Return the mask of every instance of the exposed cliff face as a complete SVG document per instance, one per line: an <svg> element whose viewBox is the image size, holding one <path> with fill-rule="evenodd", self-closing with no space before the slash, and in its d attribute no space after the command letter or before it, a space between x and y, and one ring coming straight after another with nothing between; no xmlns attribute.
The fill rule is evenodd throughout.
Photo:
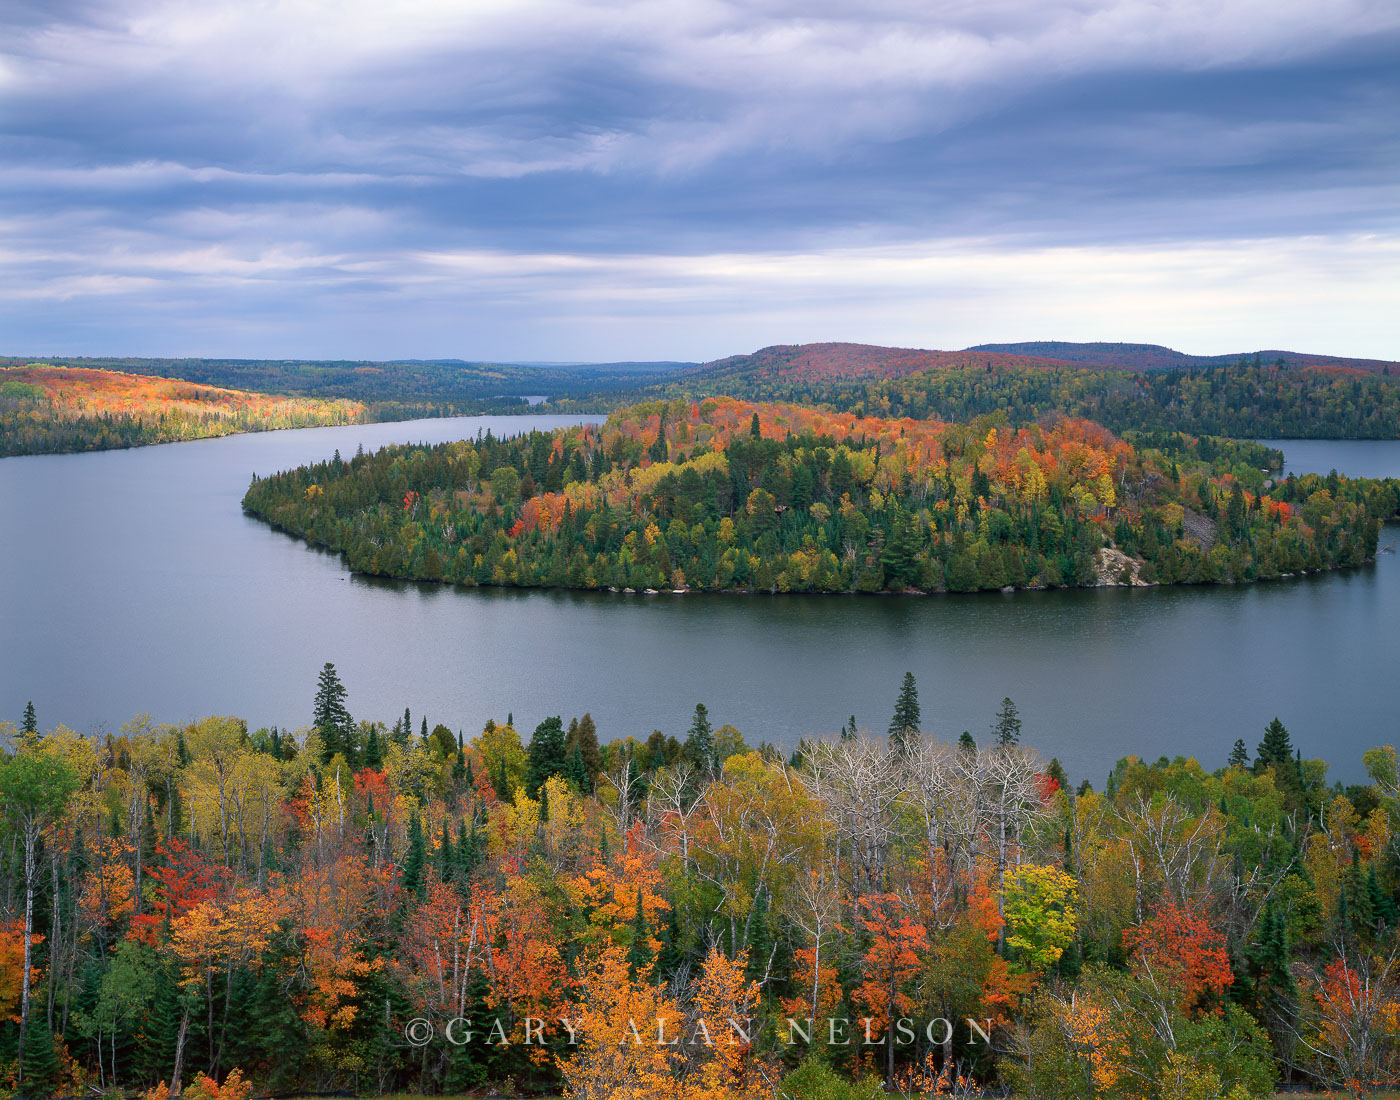
<svg viewBox="0 0 1400 1100"><path fill-rule="evenodd" d="M1103 547L1094 556L1094 569L1098 586L1149 586L1149 582L1140 577L1140 563L1118 549L1111 547Z"/></svg>

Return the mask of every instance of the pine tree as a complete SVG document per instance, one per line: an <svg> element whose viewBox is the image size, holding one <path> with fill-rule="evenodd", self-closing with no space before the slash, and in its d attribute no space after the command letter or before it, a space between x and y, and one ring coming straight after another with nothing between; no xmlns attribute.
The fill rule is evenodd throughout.
<svg viewBox="0 0 1400 1100"><path fill-rule="evenodd" d="M602 755L599 745L596 725L590 713L586 712L578 723L577 744L587 778L588 785L580 789L586 792L591 791L603 769Z"/></svg>
<svg viewBox="0 0 1400 1100"><path fill-rule="evenodd" d="M577 790L586 795L591 791L591 784L586 770L584 766L580 747L576 744L570 757L570 762L567 776L574 784Z"/></svg>
<svg viewBox="0 0 1400 1100"><path fill-rule="evenodd" d="M697 703L684 746L684 755L690 761L704 774L711 774L716 768L716 746L712 727L706 706L702 703Z"/></svg>
<svg viewBox="0 0 1400 1100"><path fill-rule="evenodd" d="M472 826L469 833L465 819L459 819L456 852L457 863L455 881L464 892L479 862L479 848L476 828L475 809L473 808Z"/></svg>
<svg viewBox="0 0 1400 1100"><path fill-rule="evenodd" d="M47 1016L44 1012L31 1010L24 1034L24 1045L21 1066L21 1082L20 1094L34 1100L42 1100L53 1095L59 1081L59 1065L55 1049L54 1036L47 1023Z"/></svg>
<svg viewBox="0 0 1400 1100"><path fill-rule="evenodd" d="M750 428L750 435L752 439L761 439L761 424L758 412L754 412L751 419Z"/></svg>
<svg viewBox="0 0 1400 1100"><path fill-rule="evenodd" d="M1228 766L1243 768L1247 766L1249 758L1245 744L1242 738L1237 738L1231 751L1227 759Z"/></svg>
<svg viewBox="0 0 1400 1100"><path fill-rule="evenodd" d="M841 741L846 741L855 739L859 733L856 724L855 716L851 714L848 724L844 725L841 730L840 737Z"/></svg>
<svg viewBox="0 0 1400 1100"><path fill-rule="evenodd" d="M25 734L38 734L38 727L36 713L33 702L29 701L26 705L23 714L21 728L21 732Z"/></svg>
<svg viewBox="0 0 1400 1100"><path fill-rule="evenodd" d="M437 856L438 871L440 880L445 883L451 883L456 864L451 836L446 818L442 821L440 846Z"/></svg>
<svg viewBox="0 0 1400 1100"><path fill-rule="evenodd" d="M1017 707L1009 697L1005 696L991 728L998 746L1006 747L1019 745L1022 725Z"/></svg>
<svg viewBox="0 0 1400 1100"><path fill-rule="evenodd" d="M632 927L632 939L627 956L630 976L635 980L638 974L644 972L653 959L650 942L650 932L646 922L641 889L637 890L637 905Z"/></svg>
<svg viewBox="0 0 1400 1100"><path fill-rule="evenodd" d="M541 788L550 776L564 773L569 765L565 752L565 736L561 716L547 718L536 727L529 746L526 789L531 798L538 798Z"/></svg>
<svg viewBox="0 0 1400 1100"><path fill-rule="evenodd" d="M977 752L977 744L970 732L965 730L960 735L958 741L959 750L967 752Z"/></svg>
<svg viewBox="0 0 1400 1100"><path fill-rule="evenodd" d="M404 897L414 897L421 901L426 899L426 846L420 818L415 814L410 819L408 831L408 848L405 857L400 882Z"/></svg>
<svg viewBox="0 0 1400 1100"><path fill-rule="evenodd" d="M1264 736L1258 747L1255 764L1256 772L1261 773L1271 766L1283 773L1285 764L1292 764L1293 752L1290 735L1285 727L1276 716L1266 728Z"/></svg>
<svg viewBox="0 0 1400 1100"><path fill-rule="evenodd" d="M912 672L905 672L888 733L889 747L898 756L906 756L917 740L921 724L921 713L915 678Z"/></svg>
<svg viewBox="0 0 1400 1100"><path fill-rule="evenodd" d="M327 763L338 753L343 753L349 759L353 747L351 741L353 728L350 715L345 705L346 692L332 663L326 662L318 677L318 684L314 702L313 725L318 731L322 739L321 763Z"/></svg>
<svg viewBox="0 0 1400 1100"><path fill-rule="evenodd" d="M363 766L367 768L378 769L383 762L383 747L378 735L378 722L370 725L362 758Z"/></svg>

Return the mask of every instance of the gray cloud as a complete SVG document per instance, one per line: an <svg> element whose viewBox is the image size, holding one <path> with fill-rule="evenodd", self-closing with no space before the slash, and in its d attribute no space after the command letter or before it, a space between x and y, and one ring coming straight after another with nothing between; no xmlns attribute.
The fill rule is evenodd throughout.
<svg viewBox="0 0 1400 1100"><path fill-rule="evenodd" d="M9 349L185 350L199 332L227 334L196 350L239 352L238 338L297 343L300 354L341 354L338 300L382 319L374 354L477 354L520 338L530 316L553 343L531 345L538 358L572 358L569 333L606 331L571 303L599 303L607 279L677 344L654 355L686 356L739 308L699 278L649 294L633 257L799 256L955 242L959 254L999 257L1070 246L1137 256L1164 247L1236 248L1248 240L1330 239L1340 249L1396 233L1400 10L1388 2L994 0L982 3L579 3L569 2L245 3L104 1L9 5L0 22L0 287L26 310L0 306ZM487 255L520 320L507 327L489 285L462 286L448 256ZM770 292L796 329L802 281L791 265L769 265ZM884 316L864 295L851 324ZM1008 324L1028 302L1005 290ZM542 270L539 256L573 257Z"/></svg>

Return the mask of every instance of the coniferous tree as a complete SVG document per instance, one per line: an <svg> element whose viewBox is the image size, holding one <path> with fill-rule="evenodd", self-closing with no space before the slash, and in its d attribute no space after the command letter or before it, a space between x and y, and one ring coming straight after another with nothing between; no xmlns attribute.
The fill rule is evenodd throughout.
<svg viewBox="0 0 1400 1100"><path fill-rule="evenodd" d="M968 752L976 752L977 748L977 743L969 731L964 730L960 735L958 741L958 745L960 750Z"/></svg>
<svg viewBox="0 0 1400 1100"><path fill-rule="evenodd" d="M584 766L580 747L576 744L571 755L567 776L574 784L577 790L584 794L588 794L591 790L591 784L586 770Z"/></svg>
<svg viewBox="0 0 1400 1100"><path fill-rule="evenodd" d="M322 741L321 763L327 763L338 753L343 753L349 759L353 750L351 718L345 704L347 693L332 663L326 662L318 677L318 684L314 702L313 725L321 735Z"/></svg>
<svg viewBox="0 0 1400 1100"><path fill-rule="evenodd" d="M363 767L377 769L383 764L383 747L378 734L378 722L370 724L362 758Z"/></svg>
<svg viewBox="0 0 1400 1100"><path fill-rule="evenodd" d="M1227 759L1227 766L1245 768L1248 764L1248 753L1244 742L1242 738L1237 738L1231 751Z"/></svg>
<svg viewBox="0 0 1400 1100"><path fill-rule="evenodd" d="M840 733L840 739L843 741L853 740L859 733L856 723L855 716L851 715L848 723L843 726Z"/></svg>
<svg viewBox="0 0 1400 1100"><path fill-rule="evenodd" d="M408 849L405 856L400 883L405 898L412 896L420 901L426 899L426 846L420 818L415 813L410 820L408 830Z"/></svg>
<svg viewBox="0 0 1400 1100"><path fill-rule="evenodd" d="M916 683L913 672L905 672L888 733L889 747L898 756L905 756L916 742L921 725L921 713Z"/></svg>
<svg viewBox="0 0 1400 1100"><path fill-rule="evenodd" d="M1272 766L1279 770L1281 776L1285 765L1293 764L1293 750L1289 733L1277 716L1266 727L1264 737L1258 746L1255 764L1256 771L1260 773Z"/></svg>
<svg viewBox="0 0 1400 1100"><path fill-rule="evenodd" d="M34 1100L43 1100L53 1095L59 1081L59 1065L55 1049L54 1036L49 1026L46 1013L39 1011L31 1011L24 1034L24 1048L20 1069L21 1083L20 1094Z"/></svg>
<svg viewBox="0 0 1400 1100"><path fill-rule="evenodd" d="M1017 707L1009 697L1004 697L991 729L997 744L1004 747L1019 745L1022 725Z"/></svg>
<svg viewBox="0 0 1400 1100"><path fill-rule="evenodd" d="M650 931L646 921L642 898L642 892L639 887L637 894L637 904L632 926L632 939L627 955L629 974L635 980L638 974L645 971L653 959L650 941Z"/></svg>
<svg viewBox="0 0 1400 1100"><path fill-rule="evenodd" d="M712 773L716 767L716 746L712 727L706 706L702 703L697 703L684 747L684 755L704 774Z"/></svg>
<svg viewBox="0 0 1400 1100"><path fill-rule="evenodd" d="M541 788L551 775L566 773L568 762L565 752L565 735L561 716L547 718L536 727L529 746L526 785L527 793L533 798L538 798Z"/></svg>
<svg viewBox="0 0 1400 1100"><path fill-rule="evenodd" d="M586 712L580 720L577 733L577 746L580 754L588 785L580 789L590 792L603 770L602 754L599 745L596 725L590 713Z"/></svg>
<svg viewBox="0 0 1400 1100"><path fill-rule="evenodd" d="M438 871L440 880L445 883L451 882L456 864L451 837L447 820L442 821L440 846L437 856Z"/></svg>
<svg viewBox="0 0 1400 1100"><path fill-rule="evenodd" d="M38 734L38 727L36 713L33 701L28 701L24 710L21 727L21 732L27 734Z"/></svg>

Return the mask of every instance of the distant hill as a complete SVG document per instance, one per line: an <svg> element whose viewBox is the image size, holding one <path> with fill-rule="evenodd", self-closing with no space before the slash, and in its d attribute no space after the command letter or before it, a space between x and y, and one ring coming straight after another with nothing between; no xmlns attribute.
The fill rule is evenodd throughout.
<svg viewBox="0 0 1400 1100"><path fill-rule="evenodd" d="M961 351L940 351L846 343L817 343L813 344L770 346L750 354L733 356L700 365L680 373L677 377L696 376L719 379L747 376L803 381L886 378L894 378L939 368L984 366L1011 368L1070 366L1070 362L1017 352L1010 353L972 349Z"/></svg>
<svg viewBox="0 0 1400 1100"><path fill-rule="evenodd" d="M1182 368L1229 367L1243 359L1251 363L1257 358L1264 365L1274 364L1281 358L1287 366L1356 371L1370 373L1400 373L1400 362L1355 358L1296 352L1275 349L1207 356L1189 355L1161 345L1099 342L1029 341L1012 343L990 343L968 348L968 352L990 352L1048 359L1094 367L1144 370Z"/></svg>

